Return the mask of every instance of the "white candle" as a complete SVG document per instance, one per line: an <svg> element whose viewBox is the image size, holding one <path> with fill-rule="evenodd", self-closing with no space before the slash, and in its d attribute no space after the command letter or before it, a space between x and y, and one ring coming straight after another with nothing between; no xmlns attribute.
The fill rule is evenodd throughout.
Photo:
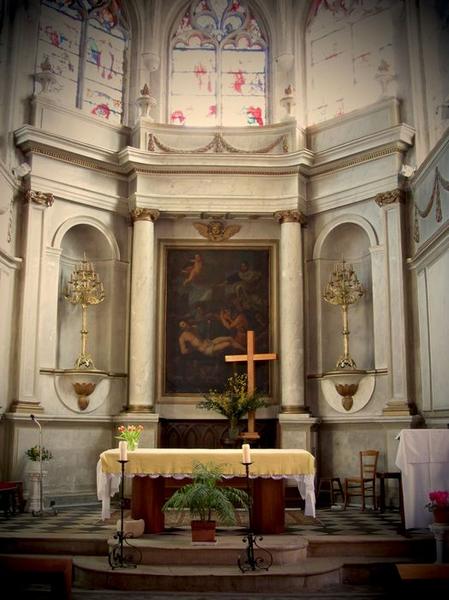
<svg viewBox="0 0 449 600"><path fill-rule="evenodd" d="M244 464L248 464L251 463L250 452L250 445L247 443L246 443L242 445L242 461Z"/></svg>
<svg viewBox="0 0 449 600"><path fill-rule="evenodd" d="M120 460L125 461L127 460L127 442L125 441L119 441L119 454Z"/></svg>

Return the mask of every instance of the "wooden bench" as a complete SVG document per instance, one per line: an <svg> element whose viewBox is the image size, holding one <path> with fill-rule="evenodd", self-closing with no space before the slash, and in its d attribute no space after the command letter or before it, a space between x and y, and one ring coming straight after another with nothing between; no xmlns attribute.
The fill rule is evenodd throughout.
<svg viewBox="0 0 449 600"><path fill-rule="evenodd" d="M400 592L412 592L411 596L420 594L424 597L432 594L441 593L442 597L446 597L449 586L449 564L396 564L396 568L398 572L402 586Z"/></svg>
<svg viewBox="0 0 449 600"><path fill-rule="evenodd" d="M18 580L25 583L50 583L54 598L60 600L71 600L72 590L72 559L67 557L60 557L48 556L0 554L0 580L6 584L8 582L13 590L18 584Z"/></svg>
<svg viewBox="0 0 449 600"><path fill-rule="evenodd" d="M23 496L23 481L6 481L4 482L0 482L0 510L3 510L6 517L9 517L10 513L14 514L17 510L22 513L24 512L25 504Z"/></svg>

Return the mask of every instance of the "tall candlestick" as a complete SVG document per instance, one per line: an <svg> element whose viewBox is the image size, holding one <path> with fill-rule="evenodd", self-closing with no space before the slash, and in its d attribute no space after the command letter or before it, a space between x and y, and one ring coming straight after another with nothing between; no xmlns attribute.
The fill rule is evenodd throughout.
<svg viewBox="0 0 449 600"><path fill-rule="evenodd" d="M127 460L127 441L119 441L119 452L120 460L125 461Z"/></svg>
<svg viewBox="0 0 449 600"><path fill-rule="evenodd" d="M243 464L249 464L251 463L250 452L250 445L246 443L242 445L242 460Z"/></svg>

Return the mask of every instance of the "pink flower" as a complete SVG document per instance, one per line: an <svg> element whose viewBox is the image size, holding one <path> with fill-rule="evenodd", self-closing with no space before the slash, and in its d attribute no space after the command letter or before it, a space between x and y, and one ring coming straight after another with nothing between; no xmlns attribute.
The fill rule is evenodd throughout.
<svg viewBox="0 0 449 600"><path fill-rule="evenodd" d="M437 506L440 507L445 507L449 506L449 491L433 491L429 493L429 498L431 502L433 507Z"/></svg>

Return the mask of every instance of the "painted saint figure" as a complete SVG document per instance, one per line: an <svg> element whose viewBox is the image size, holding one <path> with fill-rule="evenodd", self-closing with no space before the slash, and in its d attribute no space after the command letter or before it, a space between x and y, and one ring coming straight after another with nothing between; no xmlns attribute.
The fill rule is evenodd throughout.
<svg viewBox="0 0 449 600"><path fill-rule="evenodd" d="M184 355L188 354L195 350L207 356L212 356L225 350L230 348L234 348L240 351L244 351L246 347L243 347L230 336L221 336L211 339L203 339L198 335L187 321L182 320L179 324L181 331L178 340L180 352Z"/></svg>

